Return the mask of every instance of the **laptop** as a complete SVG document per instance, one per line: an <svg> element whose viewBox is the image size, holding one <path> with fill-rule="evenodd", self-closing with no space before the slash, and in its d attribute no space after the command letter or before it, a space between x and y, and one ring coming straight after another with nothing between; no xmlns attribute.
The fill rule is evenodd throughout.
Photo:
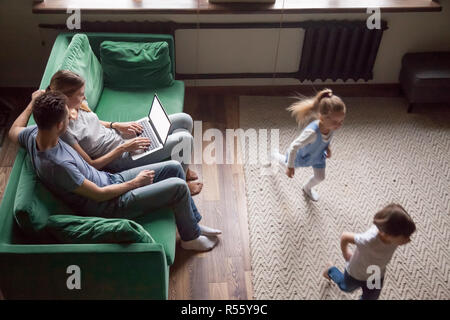
<svg viewBox="0 0 450 320"><path fill-rule="evenodd" d="M143 127L143 132L138 137L147 137L150 141L150 145L148 149L139 151L136 151L131 154L131 157L134 161L147 155L155 152L163 148L166 142L171 125L171 122L159 99L155 93L149 113L148 117L135 121Z"/></svg>

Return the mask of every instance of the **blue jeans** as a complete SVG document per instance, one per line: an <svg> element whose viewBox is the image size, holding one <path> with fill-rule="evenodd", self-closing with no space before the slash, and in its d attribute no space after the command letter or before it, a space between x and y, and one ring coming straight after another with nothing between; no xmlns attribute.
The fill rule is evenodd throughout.
<svg viewBox="0 0 450 320"><path fill-rule="evenodd" d="M200 234L200 230L198 223L202 218L191 196L189 189L185 180L185 174L182 167L179 162L172 160L140 167L127 170L113 175L112 179L114 183L122 183L134 179L142 170L155 170L155 176L152 184L131 190L122 195L117 199L111 201L110 205L104 213L106 217L131 219L164 207L169 207L173 209L178 231L182 240L187 241L197 238Z"/></svg>
<svg viewBox="0 0 450 320"><path fill-rule="evenodd" d="M367 282L358 280L349 275L347 271L345 270L344 274L335 267L331 267L328 271L329 276L339 287L342 291L347 292L352 292L357 289L361 288L363 292L360 298L362 300L377 300L381 292L381 289L383 285L384 278L381 279L381 285L379 289L373 288L375 289L369 289L367 286Z"/></svg>

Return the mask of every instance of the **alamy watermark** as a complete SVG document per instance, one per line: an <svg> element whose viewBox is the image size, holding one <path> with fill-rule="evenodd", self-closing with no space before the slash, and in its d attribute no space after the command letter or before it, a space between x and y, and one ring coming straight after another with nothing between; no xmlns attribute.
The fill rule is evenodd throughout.
<svg viewBox="0 0 450 320"><path fill-rule="evenodd" d="M81 290L81 270L79 266L77 265L71 265L67 267L66 272L66 273L71 275L66 279L66 285L68 290L72 290L76 289L77 290Z"/></svg>
<svg viewBox="0 0 450 320"><path fill-rule="evenodd" d="M66 25L69 30L75 30L73 29L80 30L81 28L81 10L79 9L68 8L66 12L66 13L71 15L66 19Z"/></svg>
<svg viewBox="0 0 450 320"><path fill-rule="evenodd" d="M370 265L366 270L368 274L370 274L369 278L367 279L366 284L368 289L376 289L380 290L381 288L381 270L379 266L377 265Z"/></svg>
<svg viewBox="0 0 450 320"><path fill-rule="evenodd" d="M204 131L202 121L195 121L193 133L194 136L192 145L190 139L185 138L174 146L171 153L171 158L185 164L242 164L244 163L253 165L260 164L267 166L273 162L271 154L279 150L279 129L259 129L249 128L245 130L241 128L220 130L216 128L210 128ZM207 142L206 146L203 142Z"/></svg>
<svg viewBox="0 0 450 320"><path fill-rule="evenodd" d="M369 30L377 29L381 29L381 12L380 8L367 8L366 13L371 15L367 18L366 23L366 25Z"/></svg>

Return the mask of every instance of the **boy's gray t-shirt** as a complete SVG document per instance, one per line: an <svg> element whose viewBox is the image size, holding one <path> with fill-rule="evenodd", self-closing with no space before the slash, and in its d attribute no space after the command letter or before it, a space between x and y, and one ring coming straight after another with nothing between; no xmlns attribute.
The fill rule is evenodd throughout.
<svg viewBox="0 0 450 320"><path fill-rule="evenodd" d="M36 144L37 126L33 125L28 127L21 131L18 137L19 144L25 148L30 156L32 163L37 175L44 185L70 205L77 211L81 210L85 213L90 213L97 212L108 204L105 202L97 202L73 193L75 189L82 185L84 179L88 179L99 187L103 187L112 184L111 178L111 174L98 170L91 166L70 146L60 139L55 147L44 151L38 151Z"/></svg>
<svg viewBox="0 0 450 320"><path fill-rule="evenodd" d="M397 245L384 243L378 236L378 228L373 224L370 229L363 233L355 235L355 240L356 248L346 268L347 272L354 278L358 280L365 281L373 274L373 271L368 272L368 267L373 265L380 267L381 277L384 277L385 269L397 247Z"/></svg>
<svg viewBox="0 0 450 320"><path fill-rule="evenodd" d="M90 112L79 109L78 112L78 116L76 120L70 120L67 130L60 138L71 146L78 143L81 147L91 158L95 159L100 157L115 149L125 141L119 133L115 130L107 128L102 125L98 117L94 112Z"/></svg>

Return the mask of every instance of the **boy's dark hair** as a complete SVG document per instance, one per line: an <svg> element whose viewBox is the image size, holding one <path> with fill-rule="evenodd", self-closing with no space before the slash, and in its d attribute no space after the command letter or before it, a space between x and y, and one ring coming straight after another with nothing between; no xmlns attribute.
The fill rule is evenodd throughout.
<svg viewBox="0 0 450 320"><path fill-rule="evenodd" d="M398 204L392 203L387 206L380 211L376 213L374 217L373 222L377 227L381 231L389 235L394 236L399 236L410 237L412 233L416 230L416 226L412 219L406 211L402 206Z"/></svg>
<svg viewBox="0 0 450 320"><path fill-rule="evenodd" d="M39 96L34 102L32 110L34 119L39 129L48 130L58 123L64 120L67 115L66 112L67 112L66 108L67 100L66 96L61 93L53 91L48 91Z"/></svg>

